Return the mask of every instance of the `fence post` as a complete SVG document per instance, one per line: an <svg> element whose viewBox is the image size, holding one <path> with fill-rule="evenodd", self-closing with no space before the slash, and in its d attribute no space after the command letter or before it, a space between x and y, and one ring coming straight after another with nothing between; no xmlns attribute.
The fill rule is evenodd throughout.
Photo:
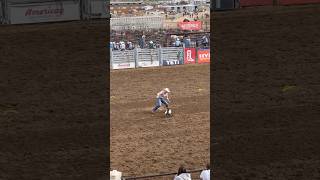
<svg viewBox="0 0 320 180"><path fill-rule="evenodd" d="M110 64L109 69L111 67L112 70L113 68L113 51L109 46L110 56Z"/></svg>
<svg viewBox="0 0 320 180"><path fill-rule="evenodd" d="M135 69L136 68L138 67L138 48L135 48L134 53Z"/></svg>
<svg viewBox="0 0 320 180"><path fill-rule="evenodd" d="M198 51L198 47L195 47L195 58L196 56L195 60L195 64L198 64L198 55L197 57Z"/></svg>
<svg viewBox="0 0 320 180"><path fill-rule="evenodd" d="M153 63L153 56L154 50L152 49L149 50L150 54L150 59L152 65Z"/></svg>
<svg viewBox="0 0 320 180"><path fill-rule="evenodd" d="M163 66L162 52L162 48L161 46L158 50L158 54L159 66Z"/></svg>

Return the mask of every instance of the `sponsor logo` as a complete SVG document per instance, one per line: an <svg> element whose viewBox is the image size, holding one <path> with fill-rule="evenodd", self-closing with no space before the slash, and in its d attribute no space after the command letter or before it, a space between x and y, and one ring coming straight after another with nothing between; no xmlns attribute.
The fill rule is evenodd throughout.
<svg viewBox="0 0 320 180"><path fill-rule="evenodd" d="M130 67L130 63L124 63L122 64L118 64L118 67Z"/></svg>
<svg viewBox="0 0 320 180"><path fill-rule="evenodd" d="M188 22L180 22L178 25L181 30L201 30L202 28L202 22L200 21L192 21Z"/></svg>
<svg viewBox="0 0 320 180"><path fill-rule="evenodd" d="M163 63L165 65L177 65L182 64L181 61L177 60L164 60Z"/></svg>
<svg viewBox="0 0 320 180"><path fill-rule="evenodd" d="M181 24L181 28L186 29L190 29L199 28L199 24Z"/></svg>
<svg viewBox="0 0 320 180"><path fill-rule="evenodd" d="M192 58L192 51L191 50L187 50L186 55L187 61L192 62L196 61Z"/></svg>
<svg viewBox="0 0 320 180"><path fill-rule="evenodd" d="M49 8L41 9L36 9L28 8L25 13L25 16L44 16L42 15L51 16L60 16L64 14L64 10L61 6L61 8L55 8L47 7Z"/></svg>
<svg viewBox="0 0 320 180"><path fill-rule="evenodd" d="M209 63L210 61L210 50L198 50L198 63Z"/></svg>
<svg viewBox="0 0 320 180"><path fill-rule="evenodd" d="M209 53L205 53L203 54L199 54L199 58L204 59L210 58L210 54Z"/></svg>
<svg viewBox="0 0 320 180"><path fill-rule="evenodd" d="M152 61L148 62L141 62L137 63L140 65L138 66L145 67L150 67L155 66L159 66L159 61Z"/></svg>
<svg viewBox="0 0 320 180"><path fill-rule="evenodd" d="M194 64L196 61L196 55L195 48L184 48L184 53L185 51L184 55L185 53L184 60L184 64Z"/></svg>

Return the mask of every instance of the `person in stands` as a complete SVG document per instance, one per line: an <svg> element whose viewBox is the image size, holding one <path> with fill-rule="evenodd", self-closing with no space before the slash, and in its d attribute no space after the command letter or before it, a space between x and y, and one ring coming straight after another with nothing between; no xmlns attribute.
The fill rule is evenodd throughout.
<svg viewBox="0 0 320 180"><path fill-rule="evenodd" d="M180 47L181 46L181 42L179 38L176 38L175 45L175 47Z"/></svg>
<svg viewBox="0 0 320 180"><path fill-rule="evenodd" d="M205 47L207 47L209 42L207 36L203 36L202 39L202 45Z"/></svg>
<svg viewBox="0 0 320 180"><path fill-rule="evenodd" d="M210 166L209 162L206 166L206 169L201 172L200 176L200 180L210 180Z"/></svg>
<svg viewBox="0 0 320 180"><path fill-rule="evenodd" d="M178 170L178 172L176 176L175 174L174 180L191 180L191 176L189 172L188 174L186 170L184 167L184 166L181 165Z"/></svg>
<svg viewBox="0 0 320 180"><path fill-rule="evenodd" d="M126 46L125 47L125 42L121 41L120 44L120 50L123 51L125 50Z"/></svg>

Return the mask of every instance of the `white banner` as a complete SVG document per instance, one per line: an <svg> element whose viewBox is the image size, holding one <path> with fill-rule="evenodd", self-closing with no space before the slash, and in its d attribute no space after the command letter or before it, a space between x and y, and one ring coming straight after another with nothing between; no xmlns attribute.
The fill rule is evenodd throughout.
<svg viewBox="0 0 320 180"><path fill-rule="evenodd" d="M138 61L140 62L136 62L138 63L138 67L151 67L160 66L160 65L159 61Z"/></svg>
<svg viewBox="0 0 320 180"><path fill-rule="evenodd" d="M92 1L91 2L91 17L94 18L106 18L110 17L109 13L108 6L107 7L108 3L104 0L94 0Z"/></svg>
<svg viewBox="0 0 320 180"><path fill-rule="evenodd" d="M40 3L20 4L8 5L9 17L11 25L12 24L34 23L45 22L61 21L76 20L80 20L80 13L79 2L71 1L54 1L52 2Z"/></svg>
<svg viewBox="0 0 320 180"><path fill-rule="evenodd" d="M124 62L122 63L114 63L112 64L113 68L111 69L124 69L131 68L135 68L135 62Z"/></svg>

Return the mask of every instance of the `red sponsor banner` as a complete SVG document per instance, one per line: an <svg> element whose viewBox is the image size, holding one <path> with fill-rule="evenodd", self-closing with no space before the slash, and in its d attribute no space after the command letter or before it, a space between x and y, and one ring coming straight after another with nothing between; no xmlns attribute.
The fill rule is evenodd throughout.
<svg viewBox="0 0 320 180"><path fill-rule="evenodd" d="M240 1L240 5L241 7L248 6L260 6L269 5L273 5L273 0L242 0Z"/></svg>
<svg viewBox="0 0 320 180"><path fill-rule="evenodd" d="M184 64L194 64L196 61L196 52L195 48L184 48Z"/></svg>
<svg viewBox="0 0 320 180"><path fill-rule="evenodd" d="M181 30L201 30L202 28L202 22L200 21L191 21L187 22L179 22L178 25Z"/></svg>
<svg viewBox="0 0 320 180"><path fill-rule="evenodd" d="M198 62L199 64L206 63L210 63L210 50L208 49L204 50L200 50L200 48L197 53L198 55Z"/></svg>
<svg viewBox="0 0 320 180"><path fill-rule="evenodd" d="M285 5L298 4L303 4L316 3L320 3L320 0L279 0L279 4L281 5Z"/></svg>

